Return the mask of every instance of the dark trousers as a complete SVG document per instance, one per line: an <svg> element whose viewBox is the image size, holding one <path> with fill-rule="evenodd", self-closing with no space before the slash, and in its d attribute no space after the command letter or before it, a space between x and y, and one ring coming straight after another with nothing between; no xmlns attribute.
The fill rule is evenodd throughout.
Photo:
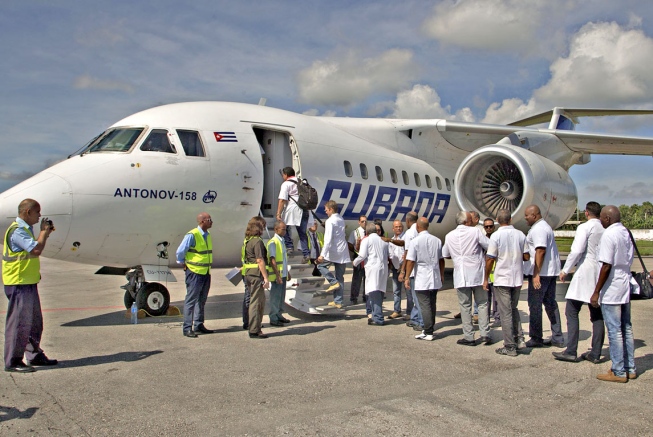
<svg viewBox="0 0 653 437"><path fill-rule="evenodd" d="M551 341L555 343L564 343L564 338L561 328L561 320L557 302L555 297L556 291L556 276L540 276L541 285L540 289L535 289L533 285L533 280L532 276L528 276L528 294L529 316L529 336L534 340L538 342L543 342L543 333L542 318L543 314L542 307L543 305L550 321L552 334Z"/></svg>
<svg viewBox="0 0 653 437"><path fill-rule="evenodd" d="M515 349L519 340L523 338L523 334L519 312L517 307L521 290L521 287L510 287L494 286L494 294L496 297L499 309L504 345L508 349Z"/></svg>
<svg viewBox="0 0 653 437"><path fill-rule="evenodd" d="M359 296L362 288L363 295L365 292L365 283L364 285L365 277L365 271L363 265L355 266L353 268L350 296L351 301L357 300Z"/></svg>
<svg viewBox="0 0 653 437"><path fill-rule="evenodd" d="M567 345L565 353L570 355L577 356L577 349L579 337L579 320L578 315L585 302L571 299L567 299L565 311L567 326ZM591 358L598 359L601 357L601 352L605 337L605 330L603 316L601 308L595 308L587 303L592 324L592 346L590 354Z"/></svg>
<svg viewBox="0 0 653 437"><path fill-rule="evenodd" d="M5 293L9 301L7 309L4 353L5 367L12 367L23 360L23 355L29 360L34 359L38 354L44 352L39 348L43 330L43 321L37 284L29 285L4 285Z"/></svg>
<svg viewBox="0 0 653 437"><path fill-rule="evenodd" d="M197 328L200 325L204 323L204 309L206 301L208 297L211 281L211 274L204 275L196 274L187 268L185 272L185 280L187 291L184 303L184 311L183 332L189 332L193 327Z"/></svg>
<svg viewBox="0 0 653 437"><path fill-rule="evenodd" d="M425 335L432 335L434 331L436 309L437 291L435 288L430 290L415 290L415 294L418 301L418 305L423 321L423 330Z"/></svg>
<svg viewBox="0 0 653 437"><path fill-rule="evenodd" d="M242 308L242 318L244 327L248 327L249 323L249 312L250 300L251 296L249 287L247 282L244 278L243 282L244 284L244 296Z"/></svg>
<svg viewBox="0 0 653 437"><path fill-rule="evenodd" d="M495 321L500 323L501 319L496 292L493 284L489 282L488 287L488 320L493 317Z"/></svg>
<svg viewBox="0 0 653 437"><path fill-rule="evenodd" d="M249 334L257 334L261 331L263 314L266 300L265 293L263 286L263 278L256 276L252 276L246 275L245 278L249 287L251 300L250 299L249 314Z"/></svg>

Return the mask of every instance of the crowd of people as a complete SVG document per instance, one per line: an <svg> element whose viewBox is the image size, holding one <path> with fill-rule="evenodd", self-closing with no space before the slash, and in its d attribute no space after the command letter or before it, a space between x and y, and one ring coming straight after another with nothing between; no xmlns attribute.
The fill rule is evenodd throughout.
<svg viewBox="0 0 653 437"><path fill-rule="evenodd" d="M297 194L297 181L291 167L283 170L284 177L273 235L266 244L261 237L267 226L266 220L258 215L247 223L241 254L245 291L243 303L243 327L254 340L268 338L261 330L266 299L265 290L269 289L269 322L273 327L291 323L283 314L287 281L291 279L288 260L294 249L289 226L296 226L303 263L315 264L314 274L323 276L332 300L327 304L340 310L343 306L345 265L351 261L354 267L349 303L356 305L362 292L370 326L386 325L383 306L388 278L392 277L393 309L387 320L404 319L407 326L418 332L413 338L423 341L436 340L435 323L438 290L442 289L445 257L453 261L453 283L458 299L463 335L456 343L463 346L491 345L490 331L493 326L502 328L503 344L496 353L515 358L520 350L548 345L564 350L553 352L554 359L571 362L585 361L600 363L606 327L612 365L609 371L596 377L602 381L623 382L637 378L634 356L634 343L630 313L631 266L635 249L629 231L621 224L619 209L611 205L601 208L597 202L589 202L585 209L587 221L579 226L565 265L562 269L553 231L543 218L537 204L525 208L525 219L530 228L527 235L511 226L511 211L503 209L480 225L478 213L462 211L455 216L456 227L441 240L429 232L429 220L412 211L405 215L405 224L398 220L393 222L391 238L386 236L381 222L360 215L357 228L347 237L338 204L331 199L324 204L325 220L323 233L307 217L307 212L289 206ZM2 270L5 293L8 299L4 355L6 372L33 372L35 366L52 366L58 363L46 356L40 346L43 325L37 286L40 279L39 257L54 226L40 215L40 205L34 199L26 199L19 205L17 218L5 234ZM186 234L176 252L176 260L184 268L187 293L184 304L182 332L184 336L193 338L213 331L204 326L204 308L210 288L213 253L211 235L212 217L206 212L197 215L198 225ZM588 306L592 329L591 351L578 355L579 314L584 304ZM563 326L556 298L556 282L564 280L576 268L566 295L567 340L563 335ZM517 306L525 276L528 283L529 338L526 342ZM543 308L550 322L551 338L543 338ZM478 315L478 342L473 315L475 310ZM40 221L40 233L36 237L32 226ZM406 309L402 312L402 291L406 296Z"/></svg>

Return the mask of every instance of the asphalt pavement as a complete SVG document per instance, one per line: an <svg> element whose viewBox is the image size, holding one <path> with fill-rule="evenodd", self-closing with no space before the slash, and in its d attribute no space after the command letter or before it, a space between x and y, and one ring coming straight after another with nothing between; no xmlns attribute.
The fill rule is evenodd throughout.
<svg viewBox="0 0 653 437"><path fill-rule="evenodd" d="M206 307L206 326L218 332L193 339L182 336L181 317L147 318L132 326L122 305L124 277L94 275L97 267L43 259L40 292L45 322L42 345L49 357L59 359L59 365L28 374L0 373L0 435L121 436L305 435L309 436L532 435L653 435L652 414L653 369L653 301L635 301L632 305L638 379L621 384L598 381L595 376L611 367L608 359L597 365L586 362L570 363L553 360L552 347L525 351L515 358L497 355L494 350L501 345L501 328L491 330L495 345L462 346L455 343L462 336L461 321L452 317L459 310L449 268L444 289L438 293L435 342L415 341L415 332L400 321L390 321L385 327L367 326L364 304L348 307L340 315L322 316L289 311L290 324L281 328L269 326L267 316L263 320L269 339L250 339L241 322L242 286L235 287L223 277L228 269L213 269L213 283ZM582 310L579 354L591 346L589 312ZM185 291L183 282L167 283L174 305L182 307ZM525 332L529 331L525 289L519 307ZM560 287L558 300L564 323L564 287ZM392 310L391 291L384 302L386 316ZM0 313L4 317L7 301L0 299Z"/></svg>

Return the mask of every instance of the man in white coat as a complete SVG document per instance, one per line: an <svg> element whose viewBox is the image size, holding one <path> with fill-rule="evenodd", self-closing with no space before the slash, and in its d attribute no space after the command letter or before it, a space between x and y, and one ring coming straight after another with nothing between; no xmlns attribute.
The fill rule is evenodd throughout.
<svg viewBox="0 0 653 437"><path fill-rule="evenodd" d="M597 364L600 359L605 336L605 329L601 309L589 305L600 271L600 267L597 260L599 247L604 230L599 219L601 208L600 204L596 202L588 202L585 210L586 222L578 226L570 251L564 266L560 273L559 278L563 283L573 266L577 266L566 295L567 342L565 351L552 353L557 360L572 362L577 362L577 349L579 337L579 322L578 315L584 303L588 305L592 325L592 346L591 350L582 354L580 358Z"/></svg>
<svg viewBox="0 0 653 437"><path fill-rule="evenodd" d="M322 275L330 284L326 291L333 292L334 300L328 304L338 309L342 308L343 298L345 265L350 260L347 243L345 236L345 222L338 213L339 208L337 202L330 200L326 202L324 209L328 217L325 225L324 242L321 253L317 260L318 265L318 269ZM334 265L335 275L328 270L331 265Z"/></svg>
<svg viewBox="0 0 653 437"><path fill-rule="evenodd" d="M376 227L374 223L368 223L365 229L367 237L361 241L358 256L353 262L354 266L357 266L364 262L365 275L365 293L367 297L367 314L373 316L368 321L368 325L383 326L384 320L382 309L383 298L386 290L388 275L388 243L384 242L376 232Z"/></svg>

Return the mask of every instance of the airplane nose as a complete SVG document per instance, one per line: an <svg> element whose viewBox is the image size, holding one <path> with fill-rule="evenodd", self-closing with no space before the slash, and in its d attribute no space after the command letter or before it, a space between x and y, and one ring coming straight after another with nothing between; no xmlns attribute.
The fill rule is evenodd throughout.
<svg viewBox="0 0 653 437"><path fill-rule="evenodd" d="M53 221L55 229L51 234L43 254L52 257L61 250L68 234L71 225L73 196L70 184L61 176L44 171L11 188L0 195L0 227L2 234L18 215L18 206L22 200L29 198L38 201L41 207L41 215ZM34 225L35 234L39 231L39 223Z"/></svg>

